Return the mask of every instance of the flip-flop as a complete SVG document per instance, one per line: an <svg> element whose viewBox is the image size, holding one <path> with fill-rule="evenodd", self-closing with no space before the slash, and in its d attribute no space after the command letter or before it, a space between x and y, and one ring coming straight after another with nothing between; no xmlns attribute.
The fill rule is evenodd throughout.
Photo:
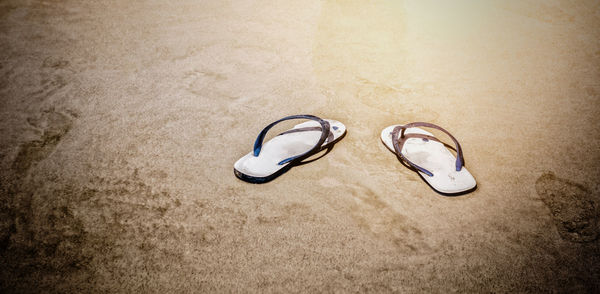
<svg viewBox="0 0 600 294"><path fill-rule="evenodd" d="M461 147L457 140L446 130L434 124L422 122L414 122L404 125L393 125L386 128L381 132L381 139L385 146L391 151L396 154L398 158L403 164L416 171L433 189L442 194L461 194L473 191L476 187L476 181L469 171L464 166L464 159ZM443 143L432 134L418 127L427 127L443 131L451 138L455 145L456 157L445 147L449 146Z"/></svg>
<svg viewBox="0 0 600 294"><path fill-rule="evenodd" d="M254 144L253 152L251 152L239 159L234 165L234 174L240 179L252 183L264 183L270 181L289 170L293 166L301 164L303 160L325 149L329 148L343 137L346 132L346 127L339 121L324 119L311 115L294 115L285 117L274 122L265 127L259 134ZM309 121L296 125L291 129L280 134L263 144L266 133L275 125L283 121L291 120L294 119L309 119Z"/></svg>

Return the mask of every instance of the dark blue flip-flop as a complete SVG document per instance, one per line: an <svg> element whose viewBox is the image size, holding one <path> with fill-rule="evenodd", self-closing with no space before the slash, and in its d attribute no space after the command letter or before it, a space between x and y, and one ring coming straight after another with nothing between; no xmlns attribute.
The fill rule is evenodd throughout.
<svg viewBox="0 0 600 294"><path fill-rule="evenodd" d="M301 164L302 161L331 146L341 139L346 134L346 127L339 121L324 119L311 115L293 115L285 117L270 124L263 129L259 134L254 144L253 151L239 159L234 165L234 172L236 176L242 180L252 183L265 183L275 178L284 173L292 167ZM291 120L294 119L308 119L309 121L296 125L291 129L278 135L267 142L263 143L265 137L268 131L275 125L283 121Z"/></svg>

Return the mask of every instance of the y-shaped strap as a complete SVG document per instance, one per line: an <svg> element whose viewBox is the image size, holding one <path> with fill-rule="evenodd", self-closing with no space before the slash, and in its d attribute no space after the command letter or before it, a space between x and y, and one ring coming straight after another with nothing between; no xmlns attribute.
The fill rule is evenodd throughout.
<svg viewBox="0 0 600 294"><path fill-rule="evenodd" d="M275 125L283 121L295 119L307 119L314 120L320 123L322 132L319 140L315 146L308 151L300 155L295 156L285 159L278 163L278 165L282 165L291 161L296 160L302 160L320 151L321 150L321 146L327 138L330 132L330 126L328 122L318 117L311 115L294 115L285 117L274 122L265 127L259 134L254 144L254 151L253 153L256 158L259 155L262 147L263 142L267 132Z"/></svg>
<svg viewBox="0 0 600 294"><path fill-rule="evenodd" d="M406 162L411 166L429 176L433 176L433 173L413 163L401 153L402 148L407 139L412 138L421 138L425 140L433 140L441 143L441 141L435 137L423 134L417 134L413 133L409 134L405 134L406 129L414 127L427 127L437 129L447 134L454 142L456 147L457 157L455 165L456 167L456 171L460 171L464 165L464 161L461 147L457 140L446 130L434 124L423 122L413 122L415 123L410 123L403 126L396 126L392 132L392 142L397 155L402 160ZM399 136L399 131L400 133L400 139Z"/></svg>
<svg viewBox="0 0 600 294"><path fill-rule="evenodd" d="M278 136L284 135L287 134L300 132L313 131L322 131L322 127L318 126L314 126L316 127L312 127L294 128L279 134ZM335 138L333 133L329 132L329 134L324 144L326 144L334 140ZM335 125L333 128L336 129Z"/></svg>

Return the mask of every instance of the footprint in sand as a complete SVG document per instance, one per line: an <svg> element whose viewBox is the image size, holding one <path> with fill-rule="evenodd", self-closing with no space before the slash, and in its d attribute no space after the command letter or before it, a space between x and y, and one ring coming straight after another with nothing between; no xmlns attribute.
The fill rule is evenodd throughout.
<svg viewBox="0 0 600 294"><path fill-rule="evenodd" d="M70 63L66 60L58 57L51 56L44 59L44 60L41 66L41 79L37 91L34 91L30 96L36 101L42 101L52 96L68 85L68 81L64 74Z"/></svg>
<svg viewBox="0 0 600 294"><path fill-rule="evenodd" d="M46 158L55 148L61 139L70 129L72 125L72 118L66 114L51 110L45 112L40 116L31 118L26 121L34 128L41 129L42 135L40 139L27 142L20 145L19 151L15 159L12 164L12 168L19 174L23 174L34 164Z"/></svg>
<svg viewBox="0 0 600 294"><path fill-rule="evenodd" d="M187 84L187 90L191 93L195 95L215 98L219 98L223 97L228 98L233 98L229 90L229 85L227 82L228 78L224 75L219 73L208 71L193 71L186 74L185 81Z"/></svg>
<svg viewBox="0 0 600 294"><path fill-rule="evenodd" d="M43 60L42 66L43 68L58 69L66 68L69 64L69 61L58 57L52 56L50 56Z"/></svg>
<svg viewBox="0 0 600 294"><path fill-rule="evenodd" d="M550 208L554 222L561 238L573 242L590 242L596 240L598 236L598 215L594 201L592 200L590 191L581 185L567 180L556 177L552 172L545 172L536 182L536 191L546 205Z"/></svg>
<svg viewBox="0 0 600 294"><path fill-rule="evenodd" d="M352 208L352 216L360 227L370 232L377 237L388 241L394 245L398 250L415 254L420 254L429 252L431 248L425 241L422 231L415 226L403 215L399 213L378 196L378 193L365 186L357 185L349 185L351 195L353 196L355 203Z"/></svg>

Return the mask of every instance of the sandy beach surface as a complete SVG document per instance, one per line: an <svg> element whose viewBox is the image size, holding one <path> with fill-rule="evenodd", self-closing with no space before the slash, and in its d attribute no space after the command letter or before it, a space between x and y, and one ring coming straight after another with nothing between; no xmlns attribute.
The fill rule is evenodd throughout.
<svg viewBox="0 0 600 294"><path fill-rule="evenodd" d="M600 7L599 1L443 1L424 0L388 1L144 1L0 0L0 292L127 292L131 293L252 292L547 292L600 292ZM236 179L232 163L250 151L257 133L269 123L284 116L303 113L339 120L349 128L346 137L321 159L295 168L270 183L255 186ZM477 191L459 197L445 197L434 192L413 172L401 165L379 140L379 132L388 125L425 120L445 127L461 141L468 170L477 178Z"/></svg>

